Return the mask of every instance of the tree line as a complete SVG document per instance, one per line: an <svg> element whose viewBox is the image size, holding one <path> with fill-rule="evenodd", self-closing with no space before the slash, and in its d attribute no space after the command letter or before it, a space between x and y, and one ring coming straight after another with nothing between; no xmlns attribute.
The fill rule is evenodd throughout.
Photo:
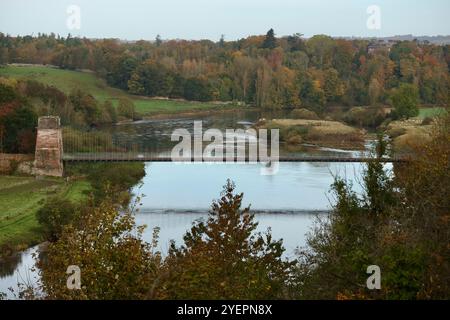
<svg viewBox="0 0 450 320"><path fill-rule="evenodd" d="M383 42L375 40L355 40L337 39L324 35L318 35L305 40L301 34L277 38L272 28L265 36L253 36L235 41L221 40L217 42L206 40L197 41L175 40L140 41L130 42L113 39L98 40L41 34L35 37L29 36L12 37L0 33L0 64L17 63L51 64L68 69L91 69L111 85L137 95L160 96L199 101L235 101L266 108L296 107L301 106L321 112L328 106L338 105L353 106L381 105L392 104L392 98L398 89L405 86L416 93L421 103L448 106L450 86L450 45L441 46L415 41Z"/></svg>

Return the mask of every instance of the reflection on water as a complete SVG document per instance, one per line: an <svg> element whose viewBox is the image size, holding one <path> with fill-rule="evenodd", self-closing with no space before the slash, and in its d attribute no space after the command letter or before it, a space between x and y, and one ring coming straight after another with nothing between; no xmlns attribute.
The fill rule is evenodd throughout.
<svg viewBox="0 0 450 320"><path fill-rule="evenodd" d="M218 198L227 179L233 180L236 185L236 191L244 193L243 206L251 206L252 211L256 213L256 219L259 223L258 231L264 231L270 227L275 239L283 238L287 256L292 256L296 247L305 245L306 234L310 229L316 215L323 215L330 210L333 199L328 191L333 181L333 176L338 175L354 182L356 192L360 191L359 184L355 183L363 168L363 164L345 163L281 163L277 175L269 176L260 175L260 164L164 163L146 163L146 175L141 186L134 189L133 194L145 196L141 199L142 207L136 217L138 224L148 226L144 236L146 241L151 241L153 227L160 227L159 248L163 253L167 251L171 239L180 244L182 237L195 220L205 218L213 200Z"/></svg>
<svg viewBox="0 0 450 320"><path fill-rule="evenodd" d="M0 277L0 293L6 293L8 298L15 298L18 294L18 284L33 284L37 283L39 276L37 271L33 268L35 263L33 256L38 253L41 246L35 246L15 255L8 259L0 263L1 272ZM15 291L11 293L10 288L11 288Z"/></svg>
<svg viewBox="0 0 450 320"><path fill-rule="evenodd" d="M363 164L347 163L281 163L277 174L270 176L260 175L261 164L165 163L147 163L146 168L146 174L142 187L132 191L136 194L144 194L142 201L144 208L156 209L205 210L209 209L212 200L218 198L227 179L230 179L236 183L236 191L244 193L244 206L251 204L251 209L263 210L271 212L281 210L328 210L330 206L330 196L328 192L333 181L333 175L344 177L354 182L363 168ZM356 189L359 184L355 184Z"/></svg>
<svg viewBox="0 0 450 320"><path fill-rule="evenodd" d="M10 256L6 257L1 260L0 267L0 279L3 278L13 275L17 267L22 261L22 256L19 252Z"/></svg>
<svg viewBox="0 0 450 320"><path fill-rule="evenodd" d="M255 218L258 223L257 232L264 232L270 227L274 239L283 239L283 243L286 250L285 257L294 257L295 249L306 245L306 235L317 216L325 216L326 212L292 212L290 213L257 213ZM171 240L174 240L178 246L183 243L183 236L192 225L193 221L205 220L208 212L199 213L195 213L171 211L164 211L147 209L136 215L136 222L140 225L148 225L144 233L144 240L151 241L153 228L160 227L159 242L159 249L163 254L167 254Z"/></svg>

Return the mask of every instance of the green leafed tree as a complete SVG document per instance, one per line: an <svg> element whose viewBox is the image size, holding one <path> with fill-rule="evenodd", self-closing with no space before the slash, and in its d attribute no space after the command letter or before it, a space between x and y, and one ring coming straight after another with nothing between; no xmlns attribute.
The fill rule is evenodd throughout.
<svg viewBox="0 0 450 320"><path fill-rule="evenodd" d="M419 94L417 86L410 84L401 84L399 88L394 89L390 97L392 105L394 109L394 117L402 119L403 118L409 118L417 116L419 113L418 104L419 106Z"/></svg>

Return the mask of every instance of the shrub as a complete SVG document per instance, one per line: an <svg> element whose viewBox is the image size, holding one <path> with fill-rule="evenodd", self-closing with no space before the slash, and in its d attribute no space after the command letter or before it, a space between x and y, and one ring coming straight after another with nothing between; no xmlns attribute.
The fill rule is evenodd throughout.
<svg viewBox="0 0 450 320"><path fill-rule="evenodd" d="M386 117L385 113L384 113L382 108L374 107L354 107L344 114L344 121L352 125L363 127L369 127L373 128L377 127L382 124Z"/></svg>
<svg viewBox="0 0 450 320"><path fill-rule="evenodd" d="M99 205L87 206L84 212L70 225L65 226L58 241L49 245L47 251L46 259L40 259L37 264L42 271L41 284L42 291L47 299L143 299L151 292L155 278L154 274L158 267L160 258L159 254L154 251L154 247L142 240L143 227L136 226L132 212L120 210L109 194ZM71 290L67 288L67 277L66 270L69 265L79 266L81 270L81 290Z"/></svg>
<svg viewBox="0 0 450 320"><path fill-rule="evenodd" d="M128 204L131 198L129 191L135 185L145 176L145 169L143 163L120 163L113 166L109 164L102 164L94 165L89 169L87 177L91 184L94 190L93 192L95 199L100 200L108 194L108 192L112 191L117 193L116 201L124 205Z"/></svg>
<svg viewBox="0 0 450 320"><path fill-rule="evenodd" d="M60 236L62 232L63 227L68 224L72 222L79 209L77 205L68 200L60 199L55 197L47 200L47 201L43 207L39 209L36 215L38 221L42 227L45 233L48 240L53 241L57 240Z"/></svg>
<svg viewBox="0 0 450 320"><path fill-rule="evenodd" d="M299 108L301 109L295 109L291 112L291 116L295 119L318 120L320 119L318 115L314 112L304 108Z"/></svg>
<svg viewBox="0 0 450 320"><path fill-rule="evenodd" d="M422 122L421 125L430 125L434 122L433 118L429 117L425 117Z"/></svg>
<svg viewBox="0 0 450 320"><path fill-rule="evenodd" d="M119 102L117 109L117 114L122 117L129 119L135 120L139 119L139 116L132 101L128 99L120 99Z"/></svg>

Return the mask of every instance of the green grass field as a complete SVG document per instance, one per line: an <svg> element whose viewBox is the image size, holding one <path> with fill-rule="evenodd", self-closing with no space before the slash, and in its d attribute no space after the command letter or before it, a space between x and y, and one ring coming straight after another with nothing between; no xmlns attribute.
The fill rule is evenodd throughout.
<svg viewBox="0 0 450 320"><path fill-rule="evenodd" d="M445 108L439 107L434 107L430 108L422 108L420 109L418 118L423 119L424 119L427 117L433 117L438 116L446 112Z"/></svg>
<svg viewBox="0 0 450 320"><path fill-rule="evenodd" d="M104 80L99 78L93 73L66 70L43 66L21 66L9 65L4 67L0 67L0 76L3 77L19 79L31 79L56 87L67 94L76 89L80 89L91 94L100 101L110 100L116 105L118 99L123 98L131 99L135 105L138 111L144 115L151 115L159 113L172 113L219 108L219 106L211 103L206 103L182 101L153 99L144 97L131 95L122 90L110 87Z"/></svg>
<svg viewBox="0 0 450 320"><path fill-rule="evenodd" d="M48 197L57 195L63 198L77 202L86 197L85 191L90 189L89 184L85 181L66 182L62 179L54 178L45 178L38 180L33 177L5 176L0 176L0 245L7 244L14 246L29 246L43 241L42 234L36 216L36 212L45 202Z"/></svg>

